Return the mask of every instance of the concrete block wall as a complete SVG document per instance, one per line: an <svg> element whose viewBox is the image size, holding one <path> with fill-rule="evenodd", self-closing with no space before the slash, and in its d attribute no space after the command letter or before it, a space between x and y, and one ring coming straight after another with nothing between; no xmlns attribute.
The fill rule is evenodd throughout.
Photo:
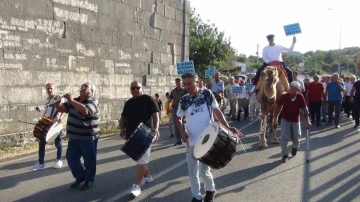
<svg viewBox="0 0 360 202"><path fill-rule="evenodd" d="M130 98L129 84L133 80L139 80L143 82L145 93L153 95L157 93L163 95L174 87L174 79L177 75L175 64L182 60L188 60L189 54L189 39L190 5L189 1L175 0L1 0L0 6L0 145L2 136L8 138L12 135L18 136L33 130L34 126L17 121L20 120L35 124L42 114L35 111L35 107L44 103L47 96L44 85L48 82L54 83L58 92L66 93L70 92L76 94L81 84L88 81L95 83L97 87L96 97L100 100L100 113L101 121L109 121L118 119L126 99Z"/></svg>

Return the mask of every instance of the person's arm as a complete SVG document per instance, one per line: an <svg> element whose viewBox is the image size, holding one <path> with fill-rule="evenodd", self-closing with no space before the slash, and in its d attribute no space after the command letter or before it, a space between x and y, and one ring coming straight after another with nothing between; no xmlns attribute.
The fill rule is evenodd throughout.
<svg viewBox="0 0 360 202"><path fill-rule="evenodd" d="M177 117L175 121L175 128L176 126L179 131L180 135L180 136L183 141L186 141L189 137L185 130L183 128L183 118L185 115L185 111L182 110L182 102L180 99L179 103L179 106L177 111L176 114Z"/></svg>
<svg viewBox="0 0 360 202"><path fill-rule="evenodd" d="M354 98L354 92L357 90L355 89L357 88L353 87L350 92L350 101L353 102L354 101L353 96Z"/></svg>
<svg viewBox="0 0 360 202"><path fill-rule="evenodd" d="M155 131L159 129L159 113L158 112L154 112L152 115L153 125Z"/></svg>
<svg viewBox="0 0 360 202"><path fill-rule="evenodd" d="M294 35L293 40L293 42L291 46L289 47L291 48L287 48L282 46L282 50L280 51L284 52L288 52L286 53L291 52L292 52L294 48L294 46L296 42L296 38Z"/></svg>
<svg viewBox="0 0 360 202"><path fill-rule="evenodd" d="M346 92L346 90L343 85L339 82L337 82L338 85L342 93L343 91L343 93Z"/></svg>
<svg viewBox="0 0 360 202"><path fill-rule="evenodd" d="M324 94L323 95L323 102L326 103L326 101L327 103L326 98L328 94L328 86L327 86Z"/></svg>
<svg viewBox="0 0 360 202"><path fill-rule="evenodd" d="M307 121L307 125L308 127L311 126L310 118L308 108L305 102L304 98L300 93L301 97L300 95L302 101L302 105L301 103L303 110L304 108L304 113Z"/></svg>
<svg viewBox="0 0 360 202"><path fill-rule="evenodd" d="M61 103L61 101L59 101L55 103L55 106L58 112L61 113L67 113L68 109L68 103Z"/></svg>
<svg viewBox="0 0 360 202"><path fill-rule="evenodd" d="M63 118L65 114L66 113L60 112L59 111L60 115L58 121L60 123L61 123Z"/></svg>

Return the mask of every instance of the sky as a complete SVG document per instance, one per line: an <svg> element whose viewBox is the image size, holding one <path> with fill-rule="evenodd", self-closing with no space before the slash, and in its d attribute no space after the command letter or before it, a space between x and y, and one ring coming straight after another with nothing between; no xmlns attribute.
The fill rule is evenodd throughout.
<svg viewBox="0 0 360 202"><path fill-rule="evenodd" d="M271 34L275 34L275 43L286 47L290 47L293 36L286 36L283 26L288 24L299 23L303 33L296 35L297 41L294 50L303 53L309 51L338 49L340 40L340 26L341 28L341 48L355 46L360 47L360 20L358 10L360 6L360 1L354 0L270 0L190 0L191 7L196 9L203 21L208 21L215 24L219 31L225 31L225 36L230 37L233 48L237 49L239 54L255 55L257 50L257 44L259 44L259 56L261 57L263 47L268 45L266 35Z"/></svg>

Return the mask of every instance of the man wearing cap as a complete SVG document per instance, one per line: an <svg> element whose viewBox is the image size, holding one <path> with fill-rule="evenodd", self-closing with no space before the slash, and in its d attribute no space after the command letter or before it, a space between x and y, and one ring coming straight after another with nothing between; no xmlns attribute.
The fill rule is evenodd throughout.
<svg viewBox="0 0 360 202"><path fill-rule="evenodd" d="M311 126L308 114L309 114L308 109L303 96L300 92L301 86L298 82L294 81L290 85L290 89L288 93L281 95L279 99L268 109L268 113L272 112L275 109L279 106L283 106L283 110L281 122L281 147L283 156L281 160L284 164L289 157L289 153L287 145L289 141L293 141L291 153L293 157L296 155L299 147L299 141L301 136L300 115L300 110L304 109L306 120L307 118L307 127Z"/></svg>
<svg viewBox="0 0 360 202"><path fill-rule="evenodd" d="M275 35L271 34L267 36L267 37L269 44L269 45L263 48L263 51L262 58L264 62L262 66L258 69L253 83L256 87L256 85L260 77L262 71L268 66L277 66L281 65L284 69L287 75L288 82L291 83L293 80L293 75L291 69L289 69L283 61L282 58L282 52L289 52L293 51L295 43L296 43L296 38L294 35L292 44L289 49L280 45L276 45L274 42L274 36Z"/></svg>
<svg viewBox="0 0 360 202"><path fill-rule="evenodd" d="M312 124L315 124L316 121L316 126L321 126L320 120L321 116L321 112L322 98L324 95L324 89L323 85L319 82L319 77L318 75L314 75L313 79L314 81L309 84L306 93L306 101L309 106L310 113L311 119Z"/></svg>

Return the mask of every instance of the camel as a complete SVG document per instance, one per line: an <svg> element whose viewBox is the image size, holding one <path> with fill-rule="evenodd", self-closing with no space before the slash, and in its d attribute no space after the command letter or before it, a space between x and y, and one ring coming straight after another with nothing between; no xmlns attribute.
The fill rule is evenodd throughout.
<svg viewBox="0 0 360 202"><path fill-rule="evenodd" d="M269 115L272 115L272 120L271 129L272 133L271 142L273 144L278 144L280 143L276 135L276 131L278 119L278 117L282 109L282 106L278 107L271 113L267 114L267 111L270 107L276 100L278 98L287 91L288 91L289 87L288 83L283 70L281 67L268 66L262 71L260 79L260 84L256 87L259 91L257 94L257 100L261 105L262 116L261 119L261 124L259 138L260 144L258 149L264 149L268 147L266 138L269 136L267 131L267 127Z"/></svg>

